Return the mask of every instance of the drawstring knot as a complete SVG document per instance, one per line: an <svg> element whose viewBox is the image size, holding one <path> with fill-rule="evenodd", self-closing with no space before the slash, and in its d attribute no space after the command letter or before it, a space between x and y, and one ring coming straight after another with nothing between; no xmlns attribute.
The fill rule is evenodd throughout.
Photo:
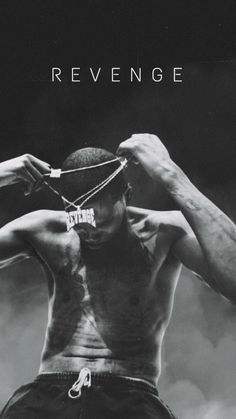
<svg viewBox="0 0 236 419"><path fill-rule="evenodd" d="M80 372L78 379L75 382L69 390L68 392L68 396L73 399L79 398L81 395L83 386L84 387L90 387L91 385L91 373L90 369L86 368L83 368Z"/></svg>

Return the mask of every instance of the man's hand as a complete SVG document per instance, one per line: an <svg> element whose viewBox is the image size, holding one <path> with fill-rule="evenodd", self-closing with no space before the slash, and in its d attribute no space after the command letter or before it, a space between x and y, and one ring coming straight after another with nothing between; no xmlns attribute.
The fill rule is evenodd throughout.
<svg viewBox="0 0 236 419"><path fill-rule="evenodd" d="M128 139L121 143L117 151L117 155L122 155L128 158L133 156L137 161L141 163L146 172L153 178L157 180L161 180L161 179L169 169L173 163L166 148L160 140L156 135L146 134L134 134Z"/></svg>
<svg viewBox="0 0 236 419"><path fill-rule="evenodd" d="M25 154L16 158L11 159L4 162L0 163L0 186L4 186L13 184L18 183L22 183L24 186L24 191L25 195L29 195L33 191L39 190L42 185L43 181L43 175L50 172L50 165L47 163L29 154Z"/></svg>

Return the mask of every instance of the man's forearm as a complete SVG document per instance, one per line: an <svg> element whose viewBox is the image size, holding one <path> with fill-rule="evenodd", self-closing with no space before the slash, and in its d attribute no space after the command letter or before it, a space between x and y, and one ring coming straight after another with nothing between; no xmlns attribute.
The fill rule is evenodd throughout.
<svg viewBox="0 0 236 419"><path fill-rule="evenodd" d="M164 165L161 179L163 184L177 203L186 218L191 226L198 239L209 267L209 271L215 283L215 287L225 296L231 300L236 301L236 225L218 208L195 187L179 167L174 162L168 162ZM158 176L160 180L160 172Z"/></svg>
<svg viewBox="0 0 236 419"><path fill-rule="evenodd" d="M201 247L204 257L204 267L206 266L211 278L208 283L215 288L232 301L236 301L236 260L235 256L236 252L236 227L232 221L219 209L199 191L193 185L179 167L172 161L166 148L159 138L156 135L144 133L145 134L134 134L129 138L120 144L118 151L118 155L133 155L153 179L161 182L175 200L185 216L193 230Z"/></svg>

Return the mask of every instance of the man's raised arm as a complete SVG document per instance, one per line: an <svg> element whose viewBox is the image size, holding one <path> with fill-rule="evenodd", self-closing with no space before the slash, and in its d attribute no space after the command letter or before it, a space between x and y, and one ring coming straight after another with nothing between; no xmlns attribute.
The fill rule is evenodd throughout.
<svg viewBox="0 0 236 419"><path fill-rule="evenodd" d="M22 156L0 163L0 187L5 186L9 186L16 183L22 184L24 187L25 195L29 194L34 190L39 189L42 184L43 178L43 174L50 172L50 165L42 161L31 155L26 154ZM0 229L0 268L15 262L32 254L32 250L29 244L24 237L24 230L30 227L33 215L25 216L11 222Z"/></svg>
<svg viewBox="0 0 236 419"><path fill-rule="evenodd" d="M118 154L133 155L140 162L149 175L154 179L160 182L169 192L176 202L189 223L195 234L201 250L205 273L207 268L207 275L210 279L209 281L205 278L208 284L218 291L228 299L236 304L236 225L215 205L194 186L183 172L171 159L167 150L158 137L154 135L146 134L136 134L127 140L122 142L118 150ZM201 262L199 247L192 245L191 257L194 270L201 274L202 270L200 266ZM191 259L188 266L191 270ZM196 265L199 265L199 272Z"/></svg>

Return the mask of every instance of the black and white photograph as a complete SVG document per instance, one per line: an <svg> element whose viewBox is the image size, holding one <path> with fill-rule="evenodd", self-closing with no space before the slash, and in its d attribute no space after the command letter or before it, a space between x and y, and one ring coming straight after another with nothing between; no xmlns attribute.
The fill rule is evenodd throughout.
<svg viewBox="0 0 236 419"><path fill-rule="evenodd" d="M235 0L142 0L4 1L0 2L1 35L0 100L0 288L0 419L232 419L236 417L236 379L235 368L236 346L236 8Z"/></svg>

